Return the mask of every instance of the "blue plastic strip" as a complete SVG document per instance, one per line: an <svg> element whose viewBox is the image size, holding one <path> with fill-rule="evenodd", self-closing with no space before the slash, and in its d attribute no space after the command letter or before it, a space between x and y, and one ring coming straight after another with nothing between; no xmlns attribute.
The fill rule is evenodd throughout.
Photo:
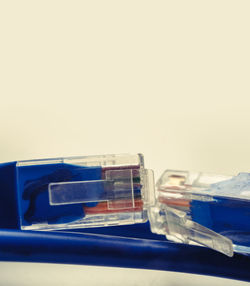
<svg viewBox="0 0 250 286"><path fill-rule="evenodd" d="M14 229L19 228L19 223L18 212L16 192L16 162L10 162L8 163L0 164L0 228L9 228Z"/></svg>
<svg viewBox="0 0 250 286"><path fill-rule="evenodd" d="M47 232L0 230L0 260L9 261L34 262L61 263L121 267L152 269L174 271L216 276L221 277L250 281L250 274L249 270L250 262L250 258L246 256L235 255L232 259L208 249L199 247L153 240L117 237L91 234Z"/></svg>

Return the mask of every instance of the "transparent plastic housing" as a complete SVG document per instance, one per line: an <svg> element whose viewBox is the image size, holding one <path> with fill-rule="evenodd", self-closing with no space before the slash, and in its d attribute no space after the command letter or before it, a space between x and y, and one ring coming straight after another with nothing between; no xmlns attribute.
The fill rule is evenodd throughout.
<svg viewBox="0 0 250 286"><path fill-rule="evenodd" d="M154 204L154 183L153 172L144 168L144 160L141 154L133 155L121 154L119 155L107 155L41 160L23 161L17 163L17 184L18 206L21 229L28 230L48 230L80 228L140 223L147 221L147 209Z"/></svg>
<svg viewBox="0 0 250 286"><path fill-rule="evenodd" d="M166 170L157 183L156 188L156 202L155 206L151 208L149 213L151 228L152 232L165 235L167 239L176 242L199 245L211 248L232 257L234 251L249 254L250 252L250 174L246 173L241 173L236 176L228 176L195 172L184 171Z"/></svg>

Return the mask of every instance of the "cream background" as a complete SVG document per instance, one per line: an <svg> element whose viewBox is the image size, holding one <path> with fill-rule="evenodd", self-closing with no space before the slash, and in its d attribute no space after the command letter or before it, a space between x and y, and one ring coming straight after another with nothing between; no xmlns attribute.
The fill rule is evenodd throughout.
<svg viewBox="0 0 250 286"><path fill-rule="evenodd" d="M156 179L165 168L189 169L230 174L235 174L240 171L249 171L250 147L250 30L250 1L54 1L0 1L0 133L1 162L13 160L63 156L115 153L133 153L140 152L145 155L146 166L155 170Z"/></svg>
<svg viewBox="0 0 250 286"><path fill-rule="evenodd" d="M108 267L99 267L72 265L49 264L39 263L34 264L28 263L4 263L0 262L1 276L1 285L8 286L27 286L42 285L65 286L77 286L81 285L96 286L94 285L111 286L123 285L130 286L140 285L147 286L187 286L198 286L202 285L207 286L213 285L220 286L246 286L250 283L234 280L232 280L207 276L195 275L162 271L158 271L138 269L112 268ZM12 275L9 274L11 270Z"/></svg>

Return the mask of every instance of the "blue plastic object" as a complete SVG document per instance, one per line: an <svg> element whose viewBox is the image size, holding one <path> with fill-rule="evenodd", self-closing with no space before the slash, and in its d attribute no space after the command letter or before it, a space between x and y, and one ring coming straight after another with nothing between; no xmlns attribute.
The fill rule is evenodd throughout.
<svg viewBox="0 0 250 286"><path fill-rule="evenodd" d="M250 274L249 269L250 261L249 257L236 254L233 258L231 258L206 248L172 243L166 241L110 236L94 234L45 232L25 231L0 230L0 260L5 261L38 262L77 264L120 267L152 269L173 271L215 276L241 280L250 281ZM124 226L124 232L126 232L126 227Z"/></svg>

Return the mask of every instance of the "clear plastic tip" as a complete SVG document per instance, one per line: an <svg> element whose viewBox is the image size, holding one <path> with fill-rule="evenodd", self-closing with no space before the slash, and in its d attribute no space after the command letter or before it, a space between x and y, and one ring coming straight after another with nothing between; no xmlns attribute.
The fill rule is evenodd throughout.
<svg viewBox="0 0 250 286"><path fill-rule="evenodd" d="M227 255L232 256L234 251L242 253L250 253L250 194L250 174L246 173L242 173L234 177L221 175L184 171L178 171L166 170L157 183L156 194L156 205L150 209L150 218L151 228L153 232L166 235L167 239L177 242L200 245L214 249Z"/></svg>
<svg viewBox="0 0 250 286"><path fill-rule="evenodd" d="M147 219L147 209L155 203L153 172L144 168L143 156L141 154L135 155L107 155L69 158L29 161L17 162L17 180L19 203L19 207L22 229L33 229L42 230L93 227L113 225L129 224L145 222Z"/></svg>

